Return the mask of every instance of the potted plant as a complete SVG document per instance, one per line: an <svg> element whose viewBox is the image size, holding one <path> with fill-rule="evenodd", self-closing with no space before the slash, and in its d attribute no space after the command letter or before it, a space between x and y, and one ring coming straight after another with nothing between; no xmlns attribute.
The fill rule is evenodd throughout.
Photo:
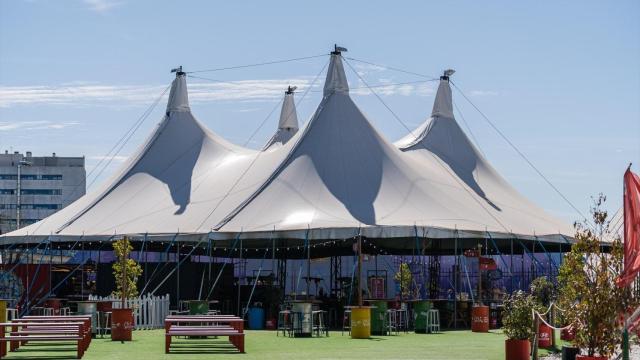
<svg viewBox="0 0 640 360"><path fill-rule="evenodd" d="M519 290L507 298L504 303L503 328L504 332L507 337L505 341L505 358L508 360L528 360L530 355L531 345L531 340L534 335L532 324L532 312L536 307L535 298L531 295Z"/></svg>
<svg viewBox="0 0 640 360"><path fill-rule="evenodd" d="M621 274L623 266L623 249L619 237L610 231L606 212L600 208L606 199L601 195L595 200L591 211L594 225L583 223L576 223L576 243L572 245L572 251L566 254L562 265L559 270L560 301L565 310L564 317L575 332L573 343L587 355L577 355L575 359L592 360L609 359L622 339L620 317L627 310L638 303L629 288L619 288L615 283L616 278ZM612 239L609 253L603 252L601 247L603 239Z"/></svg>
<svg viewBox="0 0 640 360"><path fill-rule="evenodd" d="M552 282L548 280L546 276L542 276L533 280L530 285L530 292L539 308L545 311L548 309L550 314L554 309L549 308L555 297L555 286ZM553 333L552 328L540 320L538 331L538 347L549 347L553 345L552 338L553 340Z"/></svg>
<svg viewBox="0 0 640 360"><path fill-rule="evenodd" d="M128 238L125 237L112 243L117 260L112 266L114 276L116 284L116 289L113 294L121 299L121 307L112 309L111 330L111 337L113 341L131 341L134 323L133 316L133 308L126 308L126 299L135 298L138 294L136 280L142 273L142 268L133 259L129 259L129 255L133 248Z"/></svg>

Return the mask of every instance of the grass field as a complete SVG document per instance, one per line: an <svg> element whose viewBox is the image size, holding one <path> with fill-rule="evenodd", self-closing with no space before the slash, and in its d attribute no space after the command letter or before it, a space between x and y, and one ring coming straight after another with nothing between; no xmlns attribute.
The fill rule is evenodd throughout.
<svg viewBox="0 0 640 360"><path fill-rule="evenodd" d="M341 336L340 332L332 332L328 338L290 338L278 336L272 331L246 331L246 354L239 354L231 347L226 338L198 340L175 339L171 354L165 354L163 330L149 330L147 331L133 331L134 341L126 343L113 342L107 337L94 339L83 359L89 360L118 359L150 360L161 359L242 359L250 360L287 359L313 360L318 359L431 359L486 360L504 360L504 335L498 331L487 333L472 333L468 331L449 331L438 334L401 334L397 336L385 336L373 337L368 340L352 340L347 335ZM9 353L6 359L71 359L75 357L75 349L69 345L58 345L54 346L50 343L34 343L23 347L17 352Z"/></svg>

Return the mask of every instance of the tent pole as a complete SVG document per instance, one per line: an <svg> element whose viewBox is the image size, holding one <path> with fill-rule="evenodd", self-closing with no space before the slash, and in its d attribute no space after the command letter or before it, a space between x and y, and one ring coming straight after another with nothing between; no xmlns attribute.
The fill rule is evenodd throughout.
<svg viewBox="0 0 640 360"><path fill-rule="evenodd" d="M179 308L180 300L180 243L178 240L176 243L176 254L175 258L176 262L176 304L178 304L178 310L182 310Z"/></svg>
<svg viewBox="0 0 640 360"><path fill-rule="evenodd" d="M513 238L511 238L510 241L510 253L511 251L510 258L510 271L511 277L510 275L511 285L510 292L513 293L514 289L514 280L513 267L514 247L513 242Z"/></svg>
<svg viewBox="0 0 640 360"><path fill-rule="evenodd" d="M310 254L311 248L308 236L309 231L308 229L305 238L305 244L307 247L307 295L307 299L310 299L310 287L311 273L310 271L311 267L310 258Z"/></svg>
<svg viewBox="0 0 640 360"><path fill-rule="evenodd" d="M241 297L241 275L240 268L238 272L237 286L238 290L237 293L237 311L239 317L241 313L240 303ZM243 259L243 253L242 255L243 249L243 241L244 240L240 239L240 245L239 250L240 248L239 263L239 267L242 268L241 264Z"/></svg>
<svg viewBox="0 0 640 360"><path fill-rule="evenodd" d="M457 307L458 275L459 264L458 249L458 234L456 229L454 235L454 294L454 319L453 321L454 329L457 329Z"/></svg>

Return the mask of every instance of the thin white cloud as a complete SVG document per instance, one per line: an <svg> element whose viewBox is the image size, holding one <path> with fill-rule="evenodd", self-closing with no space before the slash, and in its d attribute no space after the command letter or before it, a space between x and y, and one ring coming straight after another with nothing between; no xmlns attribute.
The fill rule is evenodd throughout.
<svg viewBox="0 0 640 360"><path fill-rule="evenodd" d="M122 1L104 0L82 0L88 7L92 11L99 13L105 13L118 6L122 4Z"/></svg>
<svg viewBox="0 0 640 360"><path fill-rule="evenodd" d="M64 122L42 121L0 121L0 131L25 130L55 130L62 129L77 125L80 123L76 122Z"/></svg>
<svg viewBox="0 0 640 360"><path fill-rule="evenodd" d="M112 107L141 106L148 105L163 92L166 86L150 85L107 85L77 81L56 86L35 85L31 86L0 86L0 107L8 108L23 105L56 105L84 107L89 106L108 106ZM311 77L297 77L299 78L247 80L228 82L202 82L198 79L190 80L189 87L189 99L192 104L222 101L267 101L279 99L283 96L284 89L291 84L298 86L298 92L302 94L311 83ZM383 79L383 85L374 85L374 90L380 95L388 96L393 95L408 95L428 96L433 94L434 90L429 84L384 84L389 80ZM356 95L368 95L372 93L362 84L352 89L352 93ZM313 92L321 91L322 84L315 82Z"/></svg>

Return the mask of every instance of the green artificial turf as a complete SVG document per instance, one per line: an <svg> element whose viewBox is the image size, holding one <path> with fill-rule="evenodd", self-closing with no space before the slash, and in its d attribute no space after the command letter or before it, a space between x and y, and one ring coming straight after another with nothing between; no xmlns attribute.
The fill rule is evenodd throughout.
<svg viewBox="0 0 640 360"><path fill-rule="evenodd" d="M110 341L108 337L94 339L83 358L87 360L101 359L125 359L144 360L167 359L257 359L261 360L276 359L298 359L303 360L326 359L413 359L504 360L504 336L499 330L488 333L472 333L468 331L448 331L438 334L426 334L402 333L397 336L377 336L367 340L352 340L346 333L343 337L339 331L330 333L330 337L315 338L291 338L278 336L272 331L246 331L245 342L246 354L240 354L228 343L227 338L211 339L186 339L174 338L171 354L164 354L164 330L142 330L133 332L133 341L124 343ZM6 359L75 359L75 351L72 345L55 345L51 343L33 343L20 348L18 352L9 353ZM541 356L547 352L541 351Z"/></svg>

